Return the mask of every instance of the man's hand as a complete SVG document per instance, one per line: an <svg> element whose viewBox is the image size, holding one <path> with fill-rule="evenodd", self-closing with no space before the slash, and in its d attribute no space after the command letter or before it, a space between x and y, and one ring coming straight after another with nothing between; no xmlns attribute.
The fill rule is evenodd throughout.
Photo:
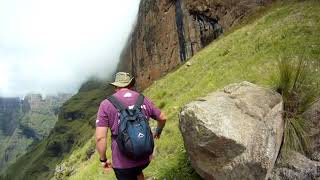
<svg viewBox="0 0 320 180"><path fill-rule="evenodd" d="M154 134L153 135L154 139L159 139L161 135L162 129L162 128L157 127L155 130Z"/></svg>
<svg viewBox="0 0 320 180"><path fill-rule="evenodd" d="M159 139L161 135L160 133L159 135L156 131L153 135L154 139Z"/></svg>
<svg viewBox="0 0 320 180"><path fill-rule="evenodd" d="M101 162L101 165L105 172L108 172L112 170L112 165L110 161L108 160L105 162Z"/></svg>

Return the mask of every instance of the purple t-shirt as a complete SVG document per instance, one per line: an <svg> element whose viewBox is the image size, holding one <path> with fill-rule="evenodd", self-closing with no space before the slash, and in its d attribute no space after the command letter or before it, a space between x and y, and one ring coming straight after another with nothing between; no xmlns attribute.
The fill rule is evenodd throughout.
<svg viewBox="0 0 320 180"><path fill-rule="evenodd" d="M112 134L118 129L119 123L119 115L117 109L107 100L102 101L99 108L98 115L97 113L96 127L110 127ZM137 161L129 159L121 153L119 149L115 139L112 138L111 148L112 152L112 159L113 167L116 168L122 169L135 167L146 164L150 161L149 158L142 160ZM125 106L131 108L136 103L139 93L128 89L124 89L112 94ZM143 113L147 116L148 120L150 118L157 120L161 119L160 118L160 110L145 96L144 102L142 106Z"/></svg>

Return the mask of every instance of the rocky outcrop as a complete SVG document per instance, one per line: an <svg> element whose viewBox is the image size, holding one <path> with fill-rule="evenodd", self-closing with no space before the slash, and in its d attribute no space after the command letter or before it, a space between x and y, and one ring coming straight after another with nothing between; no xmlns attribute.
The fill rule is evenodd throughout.
<svg viewBox="0 0 320 180"><path fill-rule="evenodd" d="M191 57L197 52L219 36L222 32L239 23L245 17L250 15L260 7L272 2L272 0L228 0L224 1L208 0L164 0L160 1L154 0L141 0L137 22L130 38L121 56L119 70L129 71L136 77L137 83L139 89L144 89L155 80L164 75Z"/></svg>
<svg viewBox="0 0 320 180"><path fill-rule="evenodd" d="M284 124L282 117L283 108L281 95L268 89L263 88L248 82L241 82L243 83L229 85L222 91L210 94L206 97L190 103L183 108L180 114L180 130L183 136L185 147L191 160L191 163L195 170L205 179L251 179L253 180L264 179L270 176L279 152L280 147L282 140Z"/></svg>
<svg viewBox="0 0 320 180"><path fill-rule="evenodd" d="M297 152L291 152L288 159L282 160L278 162L276 167L273 172L272 177L269 179L276 180L316 180L320 179L320 162L314 161L311 160Z"/></svg>
<svg viewBox="0 0 320 180"><path fill-rule="evenodd" d="M44 101L41 94L27 94L24 99L26 101L31 105L32 105L33 109L36 108L40 107Z"/></svg>
<svg viewBox="0 0 320 180"><path fill-rule="evenodd" d="M44 99L41 94L27 94L22 102L24 111L25 112L24 117L21 121L20 125L21 129L23 129L22 133L27 136L38 137L38 139L41 139L49 134L54 125L57 120L59 111L61 105L71 97L71 94L61 93L55 95L47 95ZM41 119L37 119L40 115Z"/></svg>
<svg viewBox="0 0 320 180"><path fill-rule="evenodd" d="M310 129L308 132L308 134L310 138L310 145L311 149L310 150L310 154L309 158L314 159L312 160L320 161L320 99L314 103L309 109L307 109L303 115L304 118L308 123L310 127Z"/></svg>

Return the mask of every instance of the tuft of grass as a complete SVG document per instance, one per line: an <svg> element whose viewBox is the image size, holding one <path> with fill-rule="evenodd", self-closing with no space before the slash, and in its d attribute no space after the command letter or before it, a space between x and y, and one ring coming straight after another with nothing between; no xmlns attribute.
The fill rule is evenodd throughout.
<svg viewBox="0 0 320 180"><path fill-rule="evenodd" d="M319 75L318 70L320 66L318 61L309 60L303 56L289 57L291 56L283 55L278 59L278 77L276 80L276 90L282 95L283 99L284 107L284 111L283 115L285 122L284 136L281 154L285 157L293 150L297 151L303 154L307 153L309 149L309 139L307 133L309 126L308 122L303 119L301 115L319 95Z"/></svg>
<svg viewBox="0 0 320 180"><path fill-rule="evenodd" d="M307 126L306 122L303 118L299 117L294 117L296 118L285 118L285 127L283 143L281 152L282 157L288 158L288 156L292 150L297 151L302 153L306 153L309 148L309 139L307 135Z"/></svg>

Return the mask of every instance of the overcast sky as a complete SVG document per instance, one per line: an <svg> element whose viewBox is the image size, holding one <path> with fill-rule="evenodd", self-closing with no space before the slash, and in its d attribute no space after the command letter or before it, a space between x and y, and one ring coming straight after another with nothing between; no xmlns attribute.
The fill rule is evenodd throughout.
<svg viewBox="0 0 320 180"><path fill-rule="evenodd" d="M110 76L115 69L119 59L119 55L135 22L140 0L117 0L113 1L109 0L0 0L0 96L22 96L26 93L31 92L39 92L43 94L62 92L76 92L82 82L90 76L95 75L102 77Z"/></svg>

